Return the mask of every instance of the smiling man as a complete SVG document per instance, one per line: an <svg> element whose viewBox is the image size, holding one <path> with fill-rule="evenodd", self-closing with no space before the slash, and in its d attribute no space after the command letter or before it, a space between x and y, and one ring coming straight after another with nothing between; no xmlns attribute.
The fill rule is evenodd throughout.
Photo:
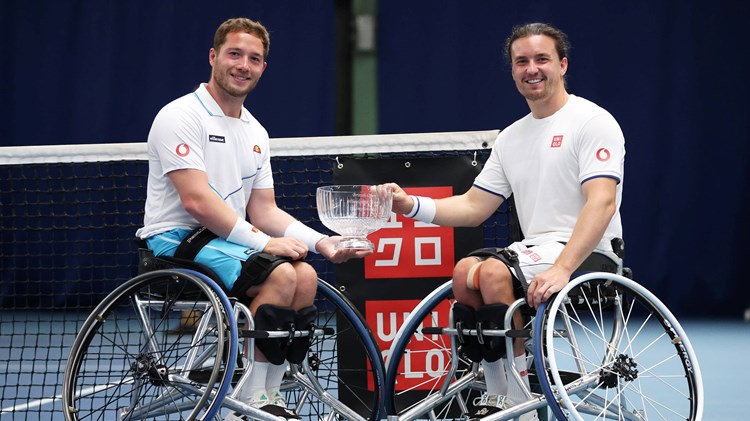
<svg viewBox="0 0 750 421"><path fill-rule="evenodd" d="M505 51L517 89L526 100L531 112L502 131L497 138L487 162L469 190L463 194L434 200L427 197L408 196L397 184L389 183L379 187L393 189L393 210L421 221L446 226L477 226L489 218L506 199L513 195L524 239L510 245L505 252L488 249L477 250L458 262L453 271L454 319L466 328L473 328L481 323L484 329L501 328L509 304L524 295L521 282L528 282L527 302L535 308L566 285L575 269L595 250L612 250L611 240L622 236L619 208L621 201L625 151L623 134L617 122L606 110L587 100L567 92L565 78L568 67L569 44L565 34L552 26L541 23L531 23L515 27L506 42ZM503 340L485 339L481 345L475 336L466 338L461 350L472 360L482 363L488 392L475 402L475 418L482 418L526 400L522 387L513 375L506 376L504 360L513 356L519 376L528 388L527 367L523 338L515 339L513 350L505 350ZM535 413L527 413L519 418L524 421L538 419ZM506 257L511 254L517 256L518 263L514 264ZM519 326L521 315L515 314L514 319Z"/></svg>
<svg viewBox="0 0 750 421"><path fill-rule="evenodd" d="M137 233L156 254L193 260L210 268L221 280L229 294L248 304L258 330L285 330L292 323L299 328L308 329L316 318L317 310L313 304L317 288L317 273L304 259L310 250L336 263L363 256L368 252L334 249L341 236L328 237L306 226L276 205L267 131L243 105L247 95L254 89L267 67L270 40L268 30L260 23L244 18L226 20L217 30L207 58L212 69L209 82L201 84L194 92L177 99L163 107L155 118L148 137L149 170L144 225ZM250 378L239 391L239 399L282 418L300 418L287 408L279 388L288 361L298 363L303 360L310 342L297 337L290 343L276 339L257 339L254 365ZM238 414L229 414L226 419L235 420L245 419Z"/></svg>

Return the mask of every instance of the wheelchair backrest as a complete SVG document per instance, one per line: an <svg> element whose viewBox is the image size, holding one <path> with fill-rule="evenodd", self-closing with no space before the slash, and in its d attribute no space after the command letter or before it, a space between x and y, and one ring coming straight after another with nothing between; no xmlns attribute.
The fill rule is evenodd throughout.
<svg viewBox="0 0 750 421"><path fill-rule="evenodd" d="M609 273L622 274L623 270L623 260L613 252L603 251L594 251L574 272L574 276L580 275L584 273L593 272L605 272Z"/></svg>

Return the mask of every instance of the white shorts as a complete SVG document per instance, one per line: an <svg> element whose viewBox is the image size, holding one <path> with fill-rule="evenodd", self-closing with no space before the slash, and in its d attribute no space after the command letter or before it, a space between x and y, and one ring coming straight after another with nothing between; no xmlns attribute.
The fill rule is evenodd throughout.
<svg viewBox="0 0 750 421"><path fill-rule="evenodd" d="M556 241L528 247L520 242L511 244L508 248L515 251L518 255L519 265L528 285L535 275L549 269L555 262L564 249L565 245ZM512 273L516 272L511 268Z"/></svg>
<svg viewBox="0 0 750 421"><path fill-rule="evenodd" d="M507 248L516 252L518 256L519 266L523 274L527 284L531 281L535 275L544 271L550 268L564 249L565 245L559 242L555 241L528 247L520 242L511 244ZM513 267L508 267L517 279L518 277Z"/></svg>

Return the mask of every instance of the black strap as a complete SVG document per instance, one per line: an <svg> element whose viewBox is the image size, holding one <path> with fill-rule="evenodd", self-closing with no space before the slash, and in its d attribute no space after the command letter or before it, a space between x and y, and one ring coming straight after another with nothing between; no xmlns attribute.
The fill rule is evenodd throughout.
<svg viewBox="0 0 750 421"><path fill-rule="evenodd" d="M506 248L490 247L488 248L484 248L471 252L468 256L492 257L496 258L504 263L508 266L514 269L516 278L520 283L524 292L524 297L528 295L528 285L521 269L517 253L513 250Z"/></svg>
<svg viewBox="0 0 750 421"><path fill-rule="evenodd" d="M517 253L513 250L506 248L502 248L501 256L506 258L506 264L510 263L514 270L517 278L520 282L524 292L524 298L528 296L528 284L525 278L523 271L521 270L519 261Z"/></svg>
<svg viewBox="0 0 750 421"><path fill-rule="evenodd" d="M175 252L174 257L182 259L190 260L192 261L202 248L212 240L219 237L205 227L201 227L196 229L183 239Z"/></svg>
<svg viewBox="0 0 750 421"><path fill-rule="evenodd" d="M510 216L508 225L509 233L509 237L510 243L519 242L524 239L524 235L520 225L517 209L515 202L515 195L511 194L508 198L507 202L508 204L508 212Z"/></svg>

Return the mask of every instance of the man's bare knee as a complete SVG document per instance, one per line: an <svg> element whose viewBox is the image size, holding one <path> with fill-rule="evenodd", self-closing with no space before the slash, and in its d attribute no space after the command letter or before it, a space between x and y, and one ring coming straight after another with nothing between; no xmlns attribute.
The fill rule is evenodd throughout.
<svg viewBox="0 0 750 421"><path fill-rule="evenodd" d="M294 292L297 288L297 273L291 263L282 263L274 268L262 284L251 287L248 291L248 295L257 295L260 291L264 291L268 294L272 294L274 297L278 297L283 302L290 301L294 295Z"/></svg>
<svg viewBox="0 0 750 421"><path fill-rule="evenodd" d="M316 270L309 264L301 261L299 264L295 264L294 268L296 272L296 290L304 294L312 294L314 295L317 290L318 279Z"/></svg>
<svg viewBox="0 0 750 421"><path fill-rule="evenodd" d="M314 281L317 282L317 273L313 267L309 264L305 262L299 262L293 264L296 273L296 277L299 281L306 282Z"/></svg>
<svg viewBox="0 0 750 421"><path fill-rule="evenodd" d="M489 278L491 277L495 283L506 284L512 286L512 276L510 270L506 264L499 260L492 258L485 261L482 267L484 275Z"/></svg>
<svg viewBox="0 0 750 421"><path fill-rule="evenodd" d="M275 287L273 289L282 289L286 291L292 291L296 290L297 276L295 268L289 263L282 263L273 269L265 281L264 284Z"/></svg>
<svg viewBox="0 0 750 421"><path fill-rule="evenodd" d="M482 287L482 291L483 295L489 295L495 297L507 305L514 300L513 291L513 279L510 270L505 263L496 259L487 259L483 264L479 282Z"/></svg>
<svg viewBox="0 0 750 421"><path fill-rule="evenodd" d="M464 280L464 284L465 282L466 276L473 265L480 261L480 260L475 257L469 257L461 259L454 268L453 273L453 278L459 280Z"/></svg>
<svg viewBox="0 0 750 421"><path fill-rule="evenodd" d="M478 303L479 296L478 291L472 291L467 285L467 277L471 268L481 262L477 257L468 257L460 260L456 265L453 272L453 279L452 286L456 299L466 301L466 303L474 302Z"/></svg>

